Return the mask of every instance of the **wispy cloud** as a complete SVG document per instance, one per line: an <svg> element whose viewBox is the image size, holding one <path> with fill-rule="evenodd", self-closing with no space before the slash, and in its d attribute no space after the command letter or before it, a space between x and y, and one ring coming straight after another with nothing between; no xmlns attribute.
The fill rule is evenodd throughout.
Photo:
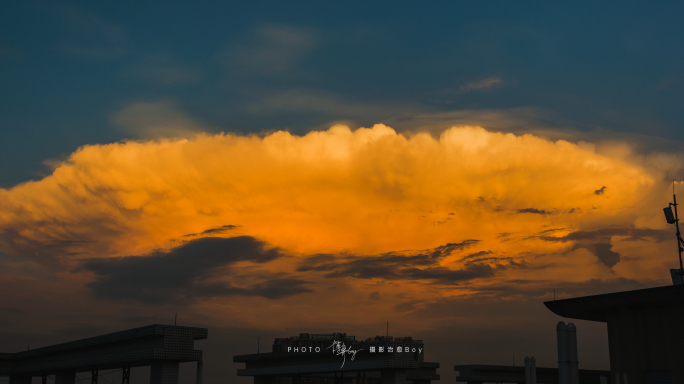
<svg viewBox="0 0 684 384"><path fill-rule="evenodd" d="M165 53L157 53L148 55L139 62L131 66L124 71L124 76L165 86L177 86L191 84L195 83L201 79L201 71L197 68L180 62L170 55Z"/></svg>
<svg viewBox="0 0 684 384"><path fill-rule="evenodd" d="M114 114L111 118L112 122L123 132L130 138L141 139L172 138L187 137L191 137L200 132L211 131L211 128L180 111L175 103L168 101L155 101L151 102L139 102L131 104Z"/></svg>
<svg viewBox="0 0 684 384"><path fill-rule="evenodd" d="M184 237L206 236L213 235L223 234L227 232L231 231L238 227L239 226L233 225L224 225L217 227L208 229L203 231L199 233L195 233L184 235Z"/></svg>
<svg viewBox="0 0 684 384"><path fill-rule="evenodd" d="M489 77L484 79L476 81L470 82L461 86L459 89L462 92L478 91L491 89L504 83L502 79L498 77Z"/></svg>
<svg viewBox="0 0 684 384"><path fill-rule="evenodd" d="M457 103L469 93L477 93L490 92L506 83L501 77L489 77L469 82L456 87L451 87L427 93L424 98L429 104L445 105Z"/></svg>
<svg viewBox="0 0 684 384"><path fill-rule="evenodd" d="M361 120L370 118L381 120L412 113L418 111L418 106L403 103L371 102L361 102L348 99L334 93L310 89L295 89L272 94L263 97L257 101L247 104L245 110L253 114L302 113L307 113L325 116L331 119L351 119Z"/></svg>
<svg viewBox="0 0 684 384"><path fill-rule="evenodd" d="M95 13L81 7L64 3L44 3L39 7L52 14L61 22L64 34L70 38L58 41L57 50L65 54L87 59L110 60L126 55L129 51L127 34L122 25L106 20Z"/></svg>
<svg viewBox="0 0 684 384"><path fill-rule="evenodd" d="M316 46L317 42L314 31L309 29L285 25L264 25L255 29L247 41L238 46L227 48L219 55L219 59L227 69L232 70L238 68L244 72L258 75L273 76L285 74L295 69L301 60Z"/></svg>

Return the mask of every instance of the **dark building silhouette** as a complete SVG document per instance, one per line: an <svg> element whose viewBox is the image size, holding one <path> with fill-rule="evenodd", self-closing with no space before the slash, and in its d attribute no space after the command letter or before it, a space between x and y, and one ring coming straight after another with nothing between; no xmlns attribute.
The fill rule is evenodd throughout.
<svg viewBox="0 0 684 384"><path fill-rule="evenodd" d="M194 349L194 341L207 338L208 329L157 324L54 345L15 353L0 353L0 376L9 376L9 384L30 384L34 376L42 377L42 383L45 384L49 375L55 375L55 384L75 384L76 374L83 372L90 375L90 384L97 384L100 370L122 369L123 384L128 384L131 367L151 366L150 384L178 384L179 362L197 362L197 384L201 384L202 372L202 351Z"/></svg>
<svg viewBox="0 0 684 384"><path fill-rule="evenodd" d="M684 284L652 288L544 302L552 312L567 318L587 320L607 323L612 384L661 384L684 383L684 332L683 328L684 316Z"/></svg>
<svg viewBox="0 0 684 384"><path fill-rule="evenodd" d="M519 366L476 365L455 365L454 370L459 372L456 381L471 384L494 383L517 383L521 384L526 383L525 366ZM536 377L535 384L554 384L559 383L559 374L557 368L536 367ZM607 376L610 372L595 370L579 370L579 382L582 384L601 384L600 376Z"/></svg>
<svg viewBox="0 0 684 384"><path fill-rule="evenodd" d="M238 376L253 376L256 384L428 384L433 380L440 380L436 371L440 363L424 362L424 345L422 341L406 337L399 338L379 336L361 341L345 333L317 334L302 333L298 336L275 339L271 352L234 356L233 361L245 363L245 368L237 371Z"/></svg>

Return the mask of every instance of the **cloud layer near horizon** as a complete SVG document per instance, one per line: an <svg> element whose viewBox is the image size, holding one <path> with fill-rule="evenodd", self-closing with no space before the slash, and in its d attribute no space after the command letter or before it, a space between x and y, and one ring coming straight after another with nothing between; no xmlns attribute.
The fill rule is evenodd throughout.
<svg viewBox="0 0 684 384"><path fill-rule="evenodd" d="M358 308L380 308L386 313L408 313L455 296L480 295L499 298L532 292L542 298L549 286L600 286L600 282L621 279L641 284L664 281L675 260L660 208L668 203L668 175L682 167L677 157L658 154L635 156L626 144L596 145L547 140L536 136L495 133L471 126L450 128L436 138L428 134L402 135L385 125L351 130L343 125L299 137L280 131L265 135L199 134L191 138L83 146L44 179L0 190L0 249L18 273L0 276L4 285L28 278L39 265L99 299L164 305L178 301L193 305L210 318L227 316L244 324L302 321L296 314L274 319L271 315L277 302L305 312L314 307L329 310L331 301ZM197 242L209 236L247 240L254 253L235 256L231 242L206 247ZM324 311L315 321L333 321ZM263 257L268 248L278 256ZM502 293L500 287L520 287Z"/></svg>

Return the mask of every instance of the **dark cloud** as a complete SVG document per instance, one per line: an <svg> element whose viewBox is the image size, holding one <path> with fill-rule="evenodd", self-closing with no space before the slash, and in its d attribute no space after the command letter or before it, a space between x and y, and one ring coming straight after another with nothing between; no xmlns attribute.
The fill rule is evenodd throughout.
<svg viewBox="0 0 684 384"><path fill-rule="evenodd" d="M459 243L449 243L445 245L434 248L429 254L431 260L437 260L441 258L445 257L451 254L452 252L462 250L471 246L479 242L479 240L469 239L463 241Z"/></svg>
<svg viewBox="0 0 684 384"><path fill-rule="evenodd" d="M462 269L453 270L445 267L430 267L422 269L414 268L405 268L400 273L406 278L416 280L432 280L438 283L445 284L452 284L473 279L490 277L494 276L495 272L497 268L505 268L501 266L493 267L489 264L469 263Z"/></svg>
<svg viewBox="0 0 684 384"><path fill-rule="evenodd" d="M223 226L212 228L199 233L196 233L184 235L184 237L189 237L207 235L211 235L222 234L226 232L234 229L238 227L239 226L233 225L223 225Z"/></svg>
<svg viewBox="0 0 684 384"><path fill-rule="evenodd" d="M307 282L296 278L277 278L256 284L249 288L225 287L224 295L260 296L272 299L278 299L312 291L304 286Z"/></svg>
<svg viewBox="0 0 684 384"><path fill-rule="evenodd" d="M403 302L394 306L393 308L395 312L403 313L412 312L416 310L420 305L424 303L423 301L419 300L408 300L410 301Z"/></svg>
<svg viewBox="0 0 684 384"><path fill-rule="evenodd" d="M625 241L644 241L661 242L673 238L674 233L668 230L662 230L646 228L624 227L614 227L610 228L604 228L592 231L578 231L572 232L564 236L533 236L546 241L562 242L573 241L609 241L612 236L626 236Z"/></svg>
<svg viewBox="0 0 684 384"><path fill-rule="evenodd" d="M556 242L568 242L573 241L577 243L571 250L582 248L586 249L595 255L602 263L611 268L620 261L620 255L612 250L611 238L614 236L622 236L626 237L623 241L640 241L661 242L672 238L672 233L667 230L659 230L647 228L621 227L614 227L612 228L604 228L592 231L578 231L572 232L564 236L549 236L543 232L539 235L531 237L547 241Z"/></svg>
<svg viewBox="0 0 684 384"><path fill-rule="evenodd" d="M506 267L497 264L493 267L488 264L481 263L482 260L469 260L462 269L452 269L438 265L441 260L453 252L463 250L480 241L471 239L458 243L451 243L415 254L398 253L394 252L371 256L360 256L321 254L310 257L303 262L297 270L301 272L311 271L324 272L326 278L349 277L366 279L377 278L392 280L428 280L440 284L453 284L473 279L490 277L494 275L497 269ZM490 254L492 251L482 251L465 256L463 259L474 258ZM495 261L499 258L487 258Z"/></svg>
<svg viewBox="0 0 684 384"><path fill-rule="evenodd" d="M603 195L607 187L605 186L604 186L599 189L594 191L595 194L598 195Z"/></svg>
<svg viewBox="0 0 684 384"><path fill-rule="evenodd" d="M650 280L640 281L623 278L611 278L607 279L591 279L579 282L565 282L554 280L491 280L486 284L468 285L468 290L473 293L463 295L423 300L409 300L395 306L395 310L405 313L414 312L422 317L434 319L452 319L470 317L478 321L496 323L496 320L491 317L492 313L499 312L502 317L514 315L519 312L519 307L525 303L532 303L544 311L543 301L554 300L554 290L557 299L562 299L615 292L633 290L664 285L659 281ZM524 316L523 321L529 321L530 317ZM500 310L505 306L507 310Z"/></svg>
<svg viewBox="0 0 684 384"><path fill-rule="evenodd" d="M660 230L645 228L623 227L617 228L605 228L593 231L578 231L570 233L564 236L555 237L551 236L538 236L541 240L560 242L574 241L578 243L573 249L583 248L588 250L594 254L602 263L611 268L620 261L620 255L612 250L611 237L616 236L625 236L625 241L642 241L661 242L670 239L673 235L667 230Z"/></svg>
<svg viewBox="0 0 684 384"><path fill-rule="evenodd" d="M396 252L391 252L373 256L355 256L343 255L337 256L330 254L319 254L307 258L297 270L301 272L309 271L330 272L327 277L350 276L362 278L384 277L388 278L392 277L396 278L400 277L393 271L399 266L428 266L433 265L453 252L465 249L481 241L469 239L458 243L450 243L418 253L411 254Z"/></svg>
<svg viewBox="0 0 684 384"><path fill-rule="evenodd" d="M248 288L236 287L224 282L215 282L216 272L221 269L226 274L226 268L239 261L249 261L257 263L266 263L283 256L277 248L268 249L263 242L248 236L228 238L219 238L211 237L192 240L167 252L158 252L145 256L136 256L102 259L92 259L83 264L82 268L95 273L96 281L87 284L98 297L110 299L130 299L146 303L155 304L171 302L181 302L201 297L227 296L232 295L259 296L275 299L310 291L304 286L306 282L279 274L266 281L258 283Z"/></svg>
<svg viewBox="0 0 684 384"><path fill-rule="evenodd" d="M548 234L559 231L566 230L566 228L551 228L549 229L548 229L538 232L537 235L543 235Z"/></svg>
<svg viewBox="0 0 684 384"><path fill-rule="evenodd" d="M467 260L473 259L477 259L481 257L482 256L488 255L494 253L491 251L480 251L478 252L469 254L461 258L462 261Z"/></svg>
<svg viewBox="0 0 684 384"><path fill-rule="evenodd" d="M304 265L300 266L297 270L302 272L307 271L316 271L327 272L324 276L328 278L343 277L351 277L369 279L373 278L394 279L401 279L402 277L399 265L401 265L400 261L396 258L386 258L382 256L372 257L359 257L350 261L333 261L325 263L313 264L312 266ZM406 262L411 263L411 261Z"/></svg>
<svg viewBox="0 0 684 384"><path fill-rule="evenodd" d="M612 250L612 245L609 243L594 243L596 244L582 245L577 246L588 250L594 254L603 264L611 268L620 261L620 255Z"/></svg>
<svg viewBox="0 0 684 384"><path fill-rule="evenodd" d="M549 212L545 210L541 210L534 208L525 208L523 209L519 209L518 208L517 213L529 213L546 215L547 214L552 214L552 212Z"/></svg>
<svg viewBox="0 0 684 384"><path fill-rule="evenodd" d="M110 241L120 238L126 231L124 221L119 222L94 212L93 217L85 219L75 226L73 222L56 218L47 220L31 221L24 210L20 208L12 212L22 219L16 222L0 224L0 250L5 253L30 260L48 266L54 270L65 270L74 256L79 255L83 256L87 253L102 254L109 252ZM126 219L136 220L138 213L133 210L120 210L122 217ZM42 229L37 233L35 228Z"/></svg>
<svg viewBox="0 0 684 384"><path fill-rule="evenodd" d="M640 281L620 277L616 278L612 277L605 279L591 279L579 282L568 282L553 280L510 280L498 281L493 284L488 284L469 287L470 291L477 292L472 296L484 301L485 297L498 298L503 298L517 296L527 299L538 299L542 301L553 300L553 293L555 288L556 299L560 299L583 296L640 289L658 286L662 286L667 280L658 281L654 280L646 280Z"/></svg>
<svg viewBox="0 0 684 384"><path fill-rule="evenodd" d="M39 279L43 281L56 281L57 279L54 274L55 270L51 265L47 265L38 262L32 259L19 256L13 256L0 251L0 279L10 277L19 277Z"/></svg>

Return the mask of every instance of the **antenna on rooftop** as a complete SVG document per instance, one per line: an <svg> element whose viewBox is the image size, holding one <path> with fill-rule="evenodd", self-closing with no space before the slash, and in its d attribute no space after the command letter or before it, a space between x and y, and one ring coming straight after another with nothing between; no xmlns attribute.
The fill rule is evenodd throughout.
<svg viewBox="0 0 684 384"><path fill-rule="evenodd" d="M684 266L682 262L682 251L684 251L684 240L682 239L680 230L678 224L679 218L678 220L676 197L674 188L675 182L673 179L673 203L669 203L668 207L664 208L663 210L668 224L675 224L676 228L676 234L678 242L677 247L678 245L679 262L680 266L679 270L673 269L670 270L673 282L673 285L680 285L684 283ZM673 213L672 208L674 205L674 215Z"/></svg>

